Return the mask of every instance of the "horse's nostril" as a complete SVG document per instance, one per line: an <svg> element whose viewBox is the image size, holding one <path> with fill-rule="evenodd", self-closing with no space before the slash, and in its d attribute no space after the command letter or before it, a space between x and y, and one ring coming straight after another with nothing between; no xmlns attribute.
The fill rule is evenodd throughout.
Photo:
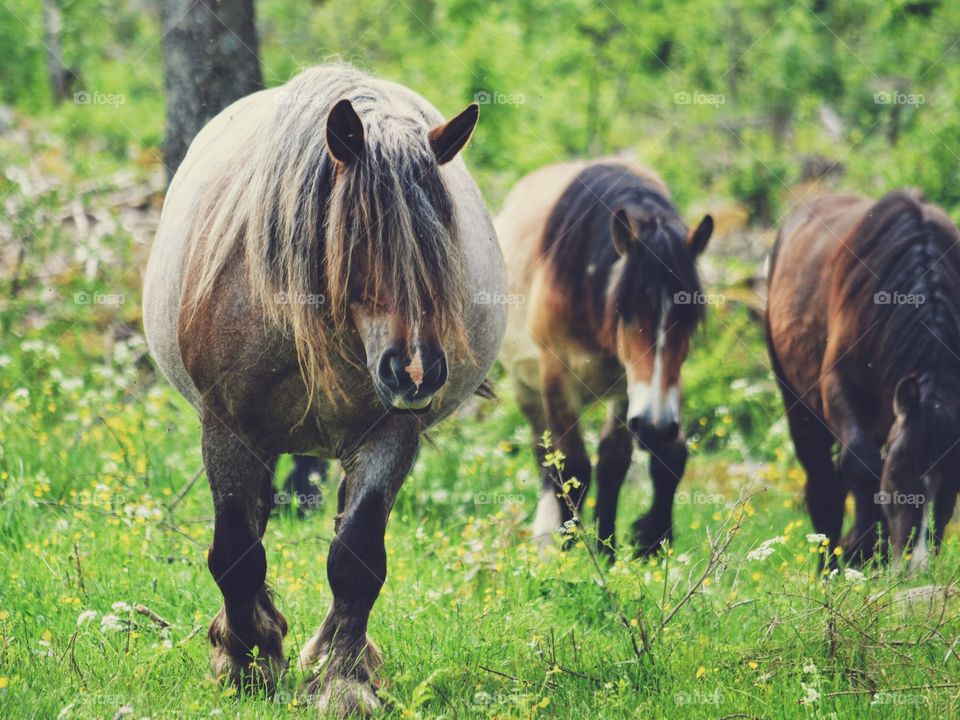
<svg viewBox="0 0 960 720"><path fill-rule="evenodd" d="M395 353L391 355L389 366L390 366L391 384L395 387L399 387L403 385L403 381L406 373L405 364L398 353Z"/></svg>
<svg viewBox="0 0 960 720"><path fill-rule="evenodd" d="M405 376L403 370L404 364L400 354L395 348L386 349L381 355L377 368L377 373L382 384L389 389L393 391L399 391L403 388L404 384L403 380Z"/></svg>
<svg viewBox="0 0 960 720"><path fill-rule="evenodd" d="M429 391L434 392L444 385L447 379L447 366L445 356L441 354L432 362L428 365L423 378L423 389Z"/></svg>

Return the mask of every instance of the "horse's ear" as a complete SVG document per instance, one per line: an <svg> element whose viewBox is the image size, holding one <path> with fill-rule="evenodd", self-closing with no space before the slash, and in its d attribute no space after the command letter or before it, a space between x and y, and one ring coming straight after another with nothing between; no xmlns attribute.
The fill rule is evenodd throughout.
<svg viewBox="0 0 960 720"><path fill-rule="evenodd" d="M904 377L899 381L895 389L894 396L894 411L897 416L909 417L915 413L918 409L920 404L920 388L917 376L912 374Z"/></svg>
<svg viewBox="0 0 960 720"><path fill-rule="evenodd" d="M706 247L714 229L714 222L712 216L707 213L695 229L690 235L688 241L691 252L695 257L702 253Z"/></svg>
<svg viewBox="0 0 960 720"><path fill-rule="evenodd" d="M618 255L623 256L627 254L630 244L636 236L637 229L630 216L624 208L618 208L613 214L611 222L611 234L614 247Z"/></svg>
<svg viewBox="0 0 960 720"><path fill-rule="evenodd" d="M479 107L476 103L472 103L458 115L446 123L431 130L428 135L430 145L436 157L438 165L442 165L452 160L464 146L470 138L476 125L479 114Z"/></svg>
<svg viewBox="0 0 960 720"><path fill-rule="evenodd" d="M328 115L326 129L326 139L329 152L339 162L350 165L360 158L364 149L364 130L360 119L352 105L348 99L342 99L334 105Z"/></svg>

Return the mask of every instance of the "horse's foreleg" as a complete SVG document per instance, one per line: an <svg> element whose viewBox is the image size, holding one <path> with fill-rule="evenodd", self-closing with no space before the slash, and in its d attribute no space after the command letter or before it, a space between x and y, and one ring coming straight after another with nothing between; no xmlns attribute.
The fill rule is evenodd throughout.
<svg viewBox="0 0 960 720"><path fill-rule="evenodd" d="M630 465L632 453L632 436L624 422L626 407L625 402L617 402L610 405L600 439L596 475L598 489L596 515L598 536L601 551L612 559L614 555L615 545L615 525L618 499L621 487Z"/></svg>
<svg viewBox="0 0 960 720"><path fill-rule="evenodd" d="M681 436L676 441L660 447L650 449L650 473L653 486L653 500L649 511L635 522L632 527L635 551L638 556L653 554L659 550L663 542L673 540L672 516L675 493L684 472L688 454L685 438Z"/></svg>
<svg viewBox="0 0 960 720"><path fill-rule="evenodd" d="M790 433L793 440L797 458L806 473L805 500L814 530L828 538L827 553L820 555L820 568L836 565L836 557L833 552L839 545L843 522L846 488L836 475L832 457L833 435L821 419L815 415L783 383L782 386Z"/></svg>
<svg viewBox="0 0 960 720"><path fill-rule="evenodd" d="M367 713L380 706L372 685L372 679L380 664L380 653L367 637L368 617L386 578L386 553L384 538L388 517L397 493L415 458L418 437L415 419L400 418L388 422L372 441L344 460L346 475L340 490L340 511L337 517L337 529L330 546L327 561L327 572L333 595L333 603L319 631L306 645L300 655L301 666L314 672L306 688L322 710L341 717L356 713Z"/></svg>
<svg viewBox="0 0 960 720"><path fill-rule="evenodd" d="M208 566L223 595L224 605L210 625L208 636L213 646L212 666L216 676L225 676L240 687L261 686L271 690L278 674L285 665L282 643L287 630L286 621L273 604L266 587L266 558L262 540L273 499L273 460L251 449L217 419L204 420L202 443L204 464L213 496L215 519L214 539L208 554Z"/></svg>
<svg viewBox="0 0 960 720"><path fill-rule="evenodd" d="M887 523L877 496L880 489L882 466L880 447L867 430L869 423L862 421L855 410L855 405L841 378L832 373L822 382L825 411L829 424L836 430L841 448L836 473L854 495L856 508L855 523L843 541L845 560L855 563L865 561L872 556L878 541L878 526L885 530Z"/></svg>
<svg viewBox="0 0 960 720"><path fill-rule="evenodd" d="M562 469L558 469L555 463L541 469L541 493L532 535L537 541L544 542L565 523L573 518L572 505L578 512L589 486L591 471L591 464L579 430L579 413L580 405L578 395L572 387L568 371L554 356L543 359L541 366L541 380L547 426L551 433L552 448L563 454Z"/></svg>

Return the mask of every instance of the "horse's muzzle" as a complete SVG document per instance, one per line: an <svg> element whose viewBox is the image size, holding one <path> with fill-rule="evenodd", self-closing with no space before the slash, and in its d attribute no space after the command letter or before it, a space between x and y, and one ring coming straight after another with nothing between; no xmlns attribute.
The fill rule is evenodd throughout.
<svg viewBox="0 0 960 720"><path fill-rule="evenodd" d="M653 423L640 416L636 416L628 419L628 427L640 446L648 449L661 447L675 441L679 435L680 426L676 420L670 420L660 423Z"/></svg>
<svg viewBox="0 0 960 720"><path fill-rule="evenodd" d="M444 353L428 354L420 345L415 348L412 357L401 346L391 346L382 353L377 364L377 374L378 388L381 398L391 411L421 413L429 411L434 394L445 384L448 374L446 359Z"/></svg>

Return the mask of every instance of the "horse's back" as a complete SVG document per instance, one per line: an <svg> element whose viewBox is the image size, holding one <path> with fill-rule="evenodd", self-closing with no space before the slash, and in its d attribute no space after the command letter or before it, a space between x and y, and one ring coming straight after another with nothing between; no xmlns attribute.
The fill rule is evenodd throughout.
<svg viewBox="0 0 960 720"><path fill-rule="evenodd" d="M857 226L872 205L872 200L858 195L825 195L794 211L782 224L771 258L767 310L767 323L770 347L782 377L812 410L822 413L819 382L828 338L828 302L836 267L833 259L844 240Z"/></svg>
<svg viewBox="0 0 960 720"><path fill-rule="evenodd" d="M275 90L265 90L240 99L226 108L207 123L196 136L168 188L144 280L143 313L144 330L151 353L163 374L174 387L199 409L200 395L185 368L178 340L178 328L185 262L190 249L195 217L220 179L228 172L230 163L249 145L261 122L276 107L272 100Z"/></svg>
<svg viewBox="0 0 960 720"><path fill-rule="evenodd" d="M665 184L651 169L630 159L613 157L589 161L572 161L544 166L525 176L509 192L494 222L508 271L508 286L513 302L509 303L506 335L500 353L500 359L509 373L523 384L532 388L538 387L540 350L531 333L532 324L540 302L549 291L545 284L541 253L543 236L547 222L561 197L575 179L588 168L603 164L620 165L669 199L669 192Z"/></svg>

